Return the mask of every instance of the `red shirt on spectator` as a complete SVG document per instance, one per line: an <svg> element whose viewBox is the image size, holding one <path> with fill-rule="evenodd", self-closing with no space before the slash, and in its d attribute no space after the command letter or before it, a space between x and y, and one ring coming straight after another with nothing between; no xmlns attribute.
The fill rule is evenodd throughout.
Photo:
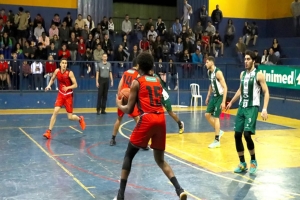
<svg viewBox="0 0 300 200"><path fill-rule="evenodd" d="M1 16L0 14L0 20L2 17L3 21L3 25L5 25L7 21L7 16L5 15Z"/></svg>
<svg viewBox="0 0 300 200"><path fill-rule="evenodd" d="M0 64L0 73L4 73L7 72L8 68L8 62L4 61L5 62L1 61Z"/></svg>
<svg viewBox="0 0 300 200"><path fill-rule="evenodd" d="M47 61L46 63L45 72L48 73L52 73L56 70L57 66L55 62L51 62Z"/></svg>
<svg viewBox="0 0 300 200"><path fill-rule="evenodd" d="M208 44L209 44L209 41L210 37L208 36L204 36L206 35L202 36L202 43L203 45Z"/></svg>
<svg viewBox="0 0 300 200"><path fill-rule="evenodd" d="M145 40L147 41L141 40L140 43L140 49L144 50L142 51L148 50L150 45L149 42L150 41Z"/></svg>
<svg viewBox="0 0 300 200"><path fill-rule="evenodd" d="M81 55L85 54L86 50L86 48L85 43L79 43L78 46L78 53Z"/></svg>
<svg viewBox="0 0 300 200"><path fill-rule="evenodd" d="M71 57L71 56L70 52L67 48L64 52L61 48L58 53L58 57L61 59L62 58L70 59Z"/></svg>

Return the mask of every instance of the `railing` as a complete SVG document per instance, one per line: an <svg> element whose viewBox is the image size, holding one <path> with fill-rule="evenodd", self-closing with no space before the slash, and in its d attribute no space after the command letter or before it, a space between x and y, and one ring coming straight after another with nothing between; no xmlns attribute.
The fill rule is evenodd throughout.
<svg viewBox="0 0 300 200"><path fill-rule="evenodd" d="M190 91L190 83L197 83L201 86L201 91L207 91L210 81L208 80L206 67L202 64L201 65L190 63L172 63L176 69L173 74L169 72L169 63L164 62L160 63L156 62L154 69L155 73L159 74L160 71L163 77L165 77L166 85L170 90L178 89L181 92ZM19 63L19 69L16 73L10 72L6 74L0 72L0 93L5 91L16 92L41 91L46 87L51 77L51 74L45 73L45 66L46 60L38 61L43 64L42 74L24 74L22 70L22 65ZM95 76L95 61L68 61L68 68L74 72L78 85L77 90L85 90L83 91L92 90L97 90ZM224 75L228 87L228 91L232 94L237 90L240 84L240 74L244 69L243 65L235 64L216 64L218 68L220 68ZM114 80L114 85L110 90L116 90L120 79L124 71L132 67L132 62L123 62L123 65L115 61L110 61L112 68L112 72ZM271 97L278 97L288 99L300 100L300 92L294 92L298 90L277 88L273 87L269 87ZM88 66L90 66L91 71L87 74ZM159 63L163 65L163 69L158 67ZM56 90L56 86L54 83L52 89ZM21 63L25 60L17 60L17 62ZM58 67L60 61L55 61ZM28 63L35 62L29 59ZM7 60L7 62L15 62L11 60ZM7 78L11 81L10 82L6 80ZM1 62L0 64L0 70L1 68Z"/></svg>

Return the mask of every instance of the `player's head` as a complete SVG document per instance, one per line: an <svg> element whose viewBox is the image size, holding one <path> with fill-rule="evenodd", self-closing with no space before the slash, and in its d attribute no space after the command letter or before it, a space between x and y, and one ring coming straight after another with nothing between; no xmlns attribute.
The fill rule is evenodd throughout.
<svg viewBox="0 0 300 200"><path fill-rule="evenodd" d="M107 61L108 57L108 56L105 52L102 56L102 61L105 62Z"/></svg>
<svg viewBox="0 0 300 200"><path fill-rule="evenodd" d="M132 67L137 70L138 70L138 68L137 59L135 57L132 62Z"/></svg>
<svg viewBox="0 0 300 200"><path fill-rule="evenodd" d="M207 69L209 70L212 69L212 68L215 64L215 58L212 56L208 56L208 58L206 60L206 64L205 64Z"/></svg>
<svg viewBox="0 0 300 200"><path fill-rule="evenodd" d="M66 58L62 58L60 61L60 67L62 70L66 70L67 66L67 59Z"/></svg>
<svg viewBox="0 0 300 200"><path fill-rule="evenodd" d="M254 52L249 50L248 49L245 53L245 58L244 63L245 61L245 66L246 70L247 70L251 71L255 65L255 58L256 56Z"/></svg>
<svg viewBox="0 0 300 200"><path fill-rule="evenodd" d="M137 57L137 62L139 69L139 70L141 73L142 74L149 74L149 71L152 70L152 69L154 65L154 61L153 56L149 53L147 52L144 52L140 53Z"/></svg>

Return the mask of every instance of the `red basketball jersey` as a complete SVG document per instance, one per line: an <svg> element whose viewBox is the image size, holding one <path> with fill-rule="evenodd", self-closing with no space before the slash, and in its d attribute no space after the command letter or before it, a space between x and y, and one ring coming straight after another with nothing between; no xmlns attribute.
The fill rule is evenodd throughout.
<svg viewBox="0 0 300 200"><path fill-rule="evenodd" d="M129 88L130 88L132 81L137 78L139 74L137 70L133 69L128 69L130 70L125 71L122 77L123 77L123 78L122 88L120 89Z"/></svg>
<svg viewBox="0 0 300 200"><path fill-rule="evenodd" d="M62 90L63 86L71 86L72 84L72 82L69 76L70 70L67 69L63 74L60 69L59 71L58 71L56 75L58 81L59 87L59 92L66 95L69 94L70 94L74 91L71 89L70 89L65 92Z"/></svg>
<svg viewBox="0 0 300 200"><path fill-rule="evenodd" d="M160 83L156 78L156 77L144 75L136 79L139 83L139 89L138 93L137 104L139 111L141 114L146 113L164 113L164 110L161 102L162 94L163 89Z"/></svg>

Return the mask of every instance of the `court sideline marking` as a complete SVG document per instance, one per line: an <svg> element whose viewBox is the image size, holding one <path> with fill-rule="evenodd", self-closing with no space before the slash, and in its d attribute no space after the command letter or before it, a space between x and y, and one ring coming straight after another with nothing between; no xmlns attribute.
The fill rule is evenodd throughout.
<svg viewBox="0 0 300 200"><path fill-rule="evenodd" d="M50 158L55 161L56 164L64 171L80 186L89 194L94 198L96 197L89 191L89 187L87 187L79 180L67 169L51 155L35 140L25 131L21 128L18 129L29 139L43 152Z"/></svg>

